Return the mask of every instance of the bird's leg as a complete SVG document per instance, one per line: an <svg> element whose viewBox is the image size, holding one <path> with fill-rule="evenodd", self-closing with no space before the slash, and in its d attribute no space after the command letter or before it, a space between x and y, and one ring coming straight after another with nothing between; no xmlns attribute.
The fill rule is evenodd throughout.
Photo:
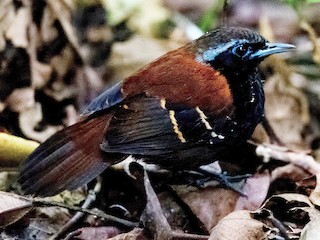
<svg viewBox="0 0 320 240"><path fill-rule="evenodd" d="M193 184L199 187L203 188L209 186L213 184L212 181L216 181L220 183L221 185L238 193L242 196L246 196L246 195L242 190L243 180L245 180L252 176L251 174L238 175L234 176L230 176L225 173L227 172L219 172L206 166L201 166L195 171L203 176L193 181Z"/></svg>

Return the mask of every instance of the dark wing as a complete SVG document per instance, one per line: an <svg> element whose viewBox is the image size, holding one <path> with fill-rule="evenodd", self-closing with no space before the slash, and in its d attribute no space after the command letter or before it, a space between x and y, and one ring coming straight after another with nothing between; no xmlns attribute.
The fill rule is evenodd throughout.
<svg viewBox="0 0 320 240"><path fill-rule="evenodd" d="M95 99L94 99L83 113L83 115L88 115L101 110L108 109L120 103L125 99L123 98L121 90L122 86L122 82L120 82L105 91Z"/></svg>
<svg viewBox="0 0 320 240"><path fill-rule="evenodd" d="M119 153L146 156L166 155L200 144L205 144L210 145L221 142L223 138L214 132L214 127L210 125L204 112L198 108L191 108L186 106L168 103L164 98L152 97L141 94L125 101L117 108L106 132L104 140L101 147L105 152L112 153Z"/></svg>

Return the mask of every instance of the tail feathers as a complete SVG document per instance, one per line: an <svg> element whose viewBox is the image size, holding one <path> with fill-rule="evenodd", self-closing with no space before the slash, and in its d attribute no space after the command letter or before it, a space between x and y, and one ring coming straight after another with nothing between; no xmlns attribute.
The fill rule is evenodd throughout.
<svg viewBox="0 0 320 240"><path fill-rule="evenodd" d="M66 189L71 190L75 189L89 182L105 170L111 164L104 161L103 154L100 148L101 143L104 135L105 129L108 125L110 119L110 115L106 114L97 117L85 120L62 130L54 135L41 145L23 162L21 166L19 182L22 184L22 188L26 194L32 194L44 196L54 195Z"/></svg>

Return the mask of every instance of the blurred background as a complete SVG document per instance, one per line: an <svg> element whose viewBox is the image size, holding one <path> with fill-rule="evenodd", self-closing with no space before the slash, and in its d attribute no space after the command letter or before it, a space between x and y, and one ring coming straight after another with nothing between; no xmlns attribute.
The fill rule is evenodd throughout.
<svg viewBox="0 0 320 240"><path fill-rule="evenodd" d="M92 99L111 85L125 78L142 66L163 54L196 38L216 27L229 25L246 27L258 30L269 40L291 43L297 45L297 51L280 57L276 56L263 65L266 80L267 106L267 115L276 131L286 143L305 148L318 148L319 122L319 79L320 75L319 64L320 60L318 35L320 30L320 6L317 1L277 0L232 0L228 1L208 0L91 0L31 0L2 0L0 6L0 126L3 131L37 141L42 142L58 130L77 121L80 114ZM258 133L257 138L263 139L262 135Z"/></svg>

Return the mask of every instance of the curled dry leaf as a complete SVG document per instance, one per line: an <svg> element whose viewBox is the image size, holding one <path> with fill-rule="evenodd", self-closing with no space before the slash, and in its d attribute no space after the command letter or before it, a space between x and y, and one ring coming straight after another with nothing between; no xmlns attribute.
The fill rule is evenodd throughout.
<svg viewBox="0 0 320 240"><path fill-rule="evenodd" d="M303 151L293 151L288 149L288 148L276 145L266 144L261 144L256 147L256 152L257 156L263 157L265 162L267 162L271 159L275 159L281 161L293 164L299 167L300 167L306 171L311 174L318 174L320 171L320 163L316 162L313 156L307 154L307 152Z"/></svg>
<svg viewBox="0 0 320 240"><path fill-rule="evenodd" d="M249 211L236 211L231 213L219 221L216 227L211 232L209 240L217 240L215 239L224 240L241 240L245 239L247 240L266 239L266 236L263 230L264 224L256 220L251 218L251 215Z"/></svg>
<svg viewBox="0 0 320 240"><path fill-rule="evenodd" d="M5 102L5 103L9 109L15 112L22 112L34 106L35 102L35 96L34 89L30 88L32 87L27 87L25 88L18 88L13 91L8 97Z"/></svg>
<svg viewBox="0 0 320 240"><path fill-rule="evenodd" d="M266 101L266 115L272 126L277 134L283 142L290 146L297 146L304 147L302 136L304 130L309 121L308 104L303 93L298 89L291 86L285 86L284 81L279 75L274 75L273 77L269 78L265 85Z"/></svg>
<svg viewBox="0 0 320 240"><path fill-rule="evenodd" d="M289 179L294 181L295 182L303 181L304 180L310 177L310 173L305 170L305 169L290 163L286 165L281 167L278 167L271 172L271 182L275 181L277 179L281 179L279 178L285 179Z"/></svg>
<svg viewBox="0 0 320 240"><path fill-rule="evenodd" d="M316 186L314 190L309 197L310 201L315 205L319 207L320 205L320 174L317 174L316 177Z"/></svg>
<svg viewBox="0 0 320 240"><path fill-rule="evenodd" d="M184 188L186 188L185 185L174 189L178 192L177 193L181 198L190 208L200 221L204 224L205 228L209 231L225 216L234 210L237 202L239 198L239 194L238 194L232 190L215 187L207 187L203 189L198 189L194 191L190 191L186 192Z"/></svg>
<svg viewBox="0 0 320 240"><path fill-rule="evenodd" d="M0 228L3 228L12 224L16 222L25 216L32 208L32 203L22 198L18 195L10 193L4 192L0 192Z"/></svg>
<svg viewBox="0 0 320 240"><path fill-rule="evenodd" d="M314 240L319 239L320 220L320 217L309 222L303 229L300 237L299 240Z"/></svg>
<svg viewBox="0 0 320 240"><path fill-rule="evenodd" d="M283 194L275 195L269 198L264 205L265 208L268 208L272 206L275 206L275 203L278 204L281 202L285 204L290 204L290 207L299 206L308 207L312 207L313 205L312 203L307 196L301 194L289 193L285 193Z"/></svg>
<svg viewBox="0 0 320 240"><path fill-rule="evenodd" d="M242 190L247 196L241 196L233 190L216 187L207 187L203 189L194 189L184 186L179 186L175 187L176 192L189 207L195 215L204 225L207 231L210 231L224 217L233 211L238 210L256 210L262 205L267 195L270 183L270 176L266 171L265 173L257 174L251 178L247 179Z"/></svg>

